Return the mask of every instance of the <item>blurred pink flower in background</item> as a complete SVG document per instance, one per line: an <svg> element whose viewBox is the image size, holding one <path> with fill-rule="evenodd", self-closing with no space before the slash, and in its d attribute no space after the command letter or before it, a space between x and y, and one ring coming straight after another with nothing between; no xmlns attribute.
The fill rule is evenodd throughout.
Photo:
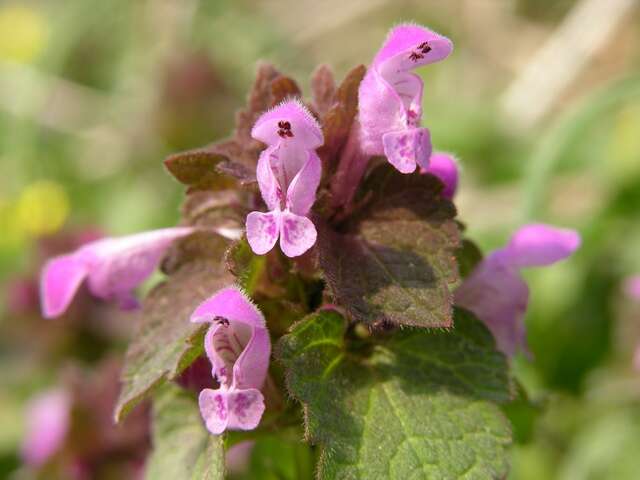
<svg viewBox="0 0 640 480"><path fill-rule="evenodd" d="M64 443L66 435L69 429L70 420L71 400L67 392L61 389L54 389L42 393L30 400L26 409L26 417L27 425L26 432L22 446L22 456L25 463L38 467L47 462L54 454L60 450Z"/></svg>
<svg viewBox="0 0 640 480"><path fill-rule="evenodd" d="M522 227L515 232L506 246L489 254L462 283L455 293L455 303L471 311L488 326L495 338L498 348L507 355L513 355L520 349L526 349L526 335L524 319L529 299L529 288L520 274L521 268L548 266L568 257L580 246L581 239L578 233L572 230L557 228L542 224L530 224Z"/></svg>

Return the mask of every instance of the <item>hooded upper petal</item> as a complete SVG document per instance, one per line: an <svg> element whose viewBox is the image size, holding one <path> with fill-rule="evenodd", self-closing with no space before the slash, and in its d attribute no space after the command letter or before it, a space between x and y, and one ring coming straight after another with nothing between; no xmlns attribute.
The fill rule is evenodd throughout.
<svg viewBox="0 0 640 480"><path fill-rule="evenodd" d="M392 29L369 69L359 88L359 117L361 129L360 135L362 150L369 155L380 155L385 153L383 138L384 134L418 126L422 115L421 109L423 88L423 81L411 71L418 67L444 59L451 53L453 46L447 38L418 25L404 24ZM426 163L420 165L426 168Z"/></svg>
<svg viewBox="0 0 640 480"><path fill-rule="evenodd" d="M211 297L200 304L193 313L190 320L195 323L210 322L216 321L216 317L221 317L231 321L236 321L250 325L265 328L265 321L264 317L260 311L246 295L237 287L231 286L222 289L217 292Z"/></svg>
<svg viewBox="0 0 640 480"><path fill-rule="evenodd" d="M420 25L410 24L401 24L391 29L383 45L374 58L373 66L381 71L407 71L417 67L440 61L449 56L453 49L453 44L449 39Z"/></svg>
<svg viewBox="0 0 640 480"><path fill-rule="evenodd" d="M293 99L284 101L261 116L256 122L251 133L252 137L269 145L275 145L282 140L295 142L307 149L315 149L323 144L323 136L321 128L313 116L300 101Z"/></svg>

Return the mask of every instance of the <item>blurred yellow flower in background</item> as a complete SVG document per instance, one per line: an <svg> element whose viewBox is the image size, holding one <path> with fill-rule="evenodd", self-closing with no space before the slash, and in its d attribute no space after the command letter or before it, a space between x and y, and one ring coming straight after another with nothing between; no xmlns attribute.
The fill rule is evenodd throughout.
<svg viewBox="0 0 640 480"><path fill-rule="evenodd" d="M51 181L41 180L28 185L21 193L15 208L16 222L17 228L29 236L38 236L53 233L60 229L64 223L69 213L69 201L66 193L60 185Z"/></svg>
<svg viewBox="0 0 640 480"><path fill-rule="evenodd" d="M47 26L43 15L35 9L18 5L5 5L0 8L0 60L7 60L24 63L29 63L35 60L43 50L47 35Z"/></svg>

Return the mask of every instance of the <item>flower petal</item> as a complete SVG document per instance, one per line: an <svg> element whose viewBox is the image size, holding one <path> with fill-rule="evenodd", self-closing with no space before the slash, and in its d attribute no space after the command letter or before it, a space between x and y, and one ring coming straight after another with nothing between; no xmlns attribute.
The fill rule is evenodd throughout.
<svg viewBox="0 0 640 480"><path fill-rule="evenodd" d="M29 401L26 412L27 424L27 431L22 446L22 457L28 465L39 466L43 464L61 448L68 430L71 402L68 394L62 390L55 389L41 394Z"/></svg>
<svg viewBox="0 0 640 480"><path fill-rule="evenodd" d="M199 406L202 417L205 421L206 427L213 435L218 435L224 432L227 427L229 419L229 411L227 393L226 391L209 389L205 389L200 392L199 399Z"/></svg>
<svg viewBox="0 0 640 480"><path fill-rule="evenodd" d="M640 275L636 275L627 278L624 283L624 290L626 295L631 299L636 301L640 301Z"/></svg>
<svg viewBox="0 0 640 480"><path fill-rule="evenodd" d="M453 49L453 44L449 39L426 28L415 24L402 24L393 28L389 33L386 40L374 59L373 65L382 72L407 71L411 69L440 61L449 56Z"/></svg>
<svg viewBox="0 0 640 480"><path fill-rule="evenodd" d="M216 317L222 317L232 321L242 322L246 324L265 328L265 321L264 317L260 311L246 295L238 287L232 286L220 290L211 297L200 304L193 313L191 317L191 322L198 323L214 321Z"/></svg>
<svg viewBox="0 0 640 480"><path fill-rule="evenodd" d="M304 105L299 101L294 99L284 101L272 109L264 113L256 122L251 133L252 137L269 145L274 145L282 140L295 141L308 149L315 149L323 144L323 136L322 131L318 123L313 116ZM284 129L278 124L281 122L289 122L289 128ZM288 131L292 132L290 136L285 133Z"/></svg>
<svg viewBox="0 0 640 480"><path fill-rule="evenodd" d="M233 368L233 387L238 389L255 388L259 389L263 386L267 373L269 364L271 345L269 334L266 328L255 327L253 330L251 337L236 362Z"/></svg>
<svg viewBox="0 0 640 480"><path fill-rule="evenodd" d="M246 231L247 239L254 253L261 255L265 254L273 248L278 238L282 213L276 210L268 213L256 212L249 213L246 220Z"/></svg>
<svg viewBox="0 0 640 480"><path fill-rule="evenodd" d="M431 153L431 143L429 130L425 128L415 128L404 130L385 133L382 138L384 147L384 152L389 162L398 170L402 173L412 173L418 165L424 168L428 168L429 160Z"/></svg>
<svg viewBox="0 0 640 480"><path fill-rule="evenodd" d="M263 395L258 389L247 389L245 390L232 390L228 392L228 399L229 415L228 428L234 430L251 430L257 427L260 421L265 408Z"/></svg>
<svg viewBox="0 0 640 480"><path fill-rule="evenodd" d="M519 268L535 266L547 266L566 258L570 255L580 246L581 242L579 234L575 230L557 228L542 224L529 224L519 229L512 237L505 250L505 254L510 264Z"/></svg>
<svg viewBox="0 0 640 480"><path fill-rule="evenodd" d="M215 435L221 434L226 430L250 430L256 428L260 421L265 408L263 396L260 391L255 389L237 390L233 389L229 390L217 389L219 390L205 389L199 394L199 403L201 414L209 431Z"/></svg>
<svg viewBox="0 0 640 480"><path fill-rule="evenodd" d="M321 161L315 151L309 151L307 154L307 160L302 168L294 178L289 187L287 194L287 208L297 215L306 215L314 204L316 197L316 192L321 178L322 172Z"/></svg>
<svg viewBox="0 0 640 480"><path fill-rule="evenodd" d="M245 349L253 333L252 328L248 325L237 322L227 324L214 324L210 327L205 336L204 343L206 353L212 366L212 375L216 377L222 386L229 387L233 384L233 380L234 366L237 360Z"/></svg>
<svg viewBox="0 0 640 480"><path fill-rule="evenodd" d="M422 170L422 172L431 174L439 178L444 183L445 187L441 194L446 198L452 199L454 196L457 189L458 179L458 170L457 163L453 155L440 152L436 152L431 155L428 168Z"/></svg>
<svg viewBox="0 0 640 480"><path fill-rule="evenodd" d="M281 215L281 221L280 244L283 253L289 257L296 257L303 254L315 244L317 236L317 232L313 223L310 219L304 216L300 216L284 210Z"/></svg>
<svg viewBox="0 0 640 480"><path fill-rule="evenodd" d="M212 365L212 372L224 387L245 388L260 388L265 380L269 362L271 346L263 315L251 301L236 287L229 287L221 290L200 305L191 316L191 321L197 323L206 321L213 322L204 339L205 350Z"/></svg>
<svg viewBox="0 0 640 480"><path fill-rule="evenodd" d="M99 298L121 300L147 278L155 269L169 247L177 239L193 233L194 229L189 227L177 227L151 231L123 237L102 239L82 247L77 253L89 267L88 281L91 292Z"/></svg>
<svg viewBox="0 0 640 480"><path fill-rule="evenodd" d="M278 181L271 166L270 156L275 155L274 151L277 151L277 146L266 148L261 152L257 165L256 176L261 194L269 210L274 210L280 207L281 201L285 196L285 192L280 189Z"/></svg>
<svg viewBox="0 0 640 480"><path fill-rule="evenodd" d="M273 173L282 192L286 192L294 178L302 169L308 159L310 150L306 148L298 142L288 141L282 141L277 146L268 148L271 152L269 156L269 162Z"/></svg>
<svg viewBox="0 0 640 480"><path fill-rule="evenodd" d="M486 324L495 338L498 349L507 355L512 355L520 349L526 349L526 334L524 322L524 317L528 305L529 289L516 270L503 263L499 256L488 256L476 269L458 288L455 292L455 304L471 311Z"/></svg>
<svg viewBox="0 0 640 480"><path fill-rule="evenodd" d="M46 263L41 276L41 297L42 313L45 318L53 318L61 315L66 311L79 287L88 274L88 270L86 266L78 256L74 254L69 254L52 259Z"/></svg>

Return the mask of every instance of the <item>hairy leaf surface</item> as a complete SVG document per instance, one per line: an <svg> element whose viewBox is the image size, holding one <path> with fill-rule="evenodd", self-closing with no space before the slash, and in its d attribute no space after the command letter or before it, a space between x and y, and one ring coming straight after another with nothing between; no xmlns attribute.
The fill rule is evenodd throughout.
<svg viewBox="0 0 640 480"><path fill-rule="evenodd" d="M337 313L327 311L312 315L296 325L280 342L278 353L287 370L287 385L291 394L304 404L308 440L321 446L322 450L319 467L319 479L361 479L382 478L415 479L436 478L495 479L504 478L507 472L507 448L511 441L510 427L496 403L507 401L510 395L506 359L495 348L493 338L482 324L465 311L456 312L456 328L449 331L404 329L370 347L349 350L344 337L348 323Z"/></svg>
<svg viewBox="0 0 640 480"><path fill-rule="evenodd" d="M145 476L147 480L181 479L188 480L222 480L224 476L223 436L210 435L203 425L196 400L192 394L173 385L166 385L155 394L153 410L153 451L147 462Z"/></svg>
<svg viewBox="0 0 640 480"><path fill-rule="evenodd" d="M115 420L119 421L143 398L154 388L168 380L174 379L202 353L203 326L190 323L189 317L198 304L221 288L231 283L234 279L225 271L221 260L226 243L214 235L198 233L187 238L173 246L163 264L164 271L170 274L169 278L152 290L144 301L142 309L133 321L139 322L139 328L127 351L122 376L122 388L115 412Z"/></svg>
<svg viewBox="0 0 640 480"><path fill-rule="evenodd" d="M355 319L369 324L392 323L426 327L450 327L452 320L452 287L458 279L455 252L459 243L458 227L454 220L456 212L452 203L440 195L442 184L432 175L402 175L389 166L385 165L375 170L365 184L361 201L367 202L365 207L347 226L345 232L338 232L320 223L318 244L320 263L334 299Z"/></svg>

